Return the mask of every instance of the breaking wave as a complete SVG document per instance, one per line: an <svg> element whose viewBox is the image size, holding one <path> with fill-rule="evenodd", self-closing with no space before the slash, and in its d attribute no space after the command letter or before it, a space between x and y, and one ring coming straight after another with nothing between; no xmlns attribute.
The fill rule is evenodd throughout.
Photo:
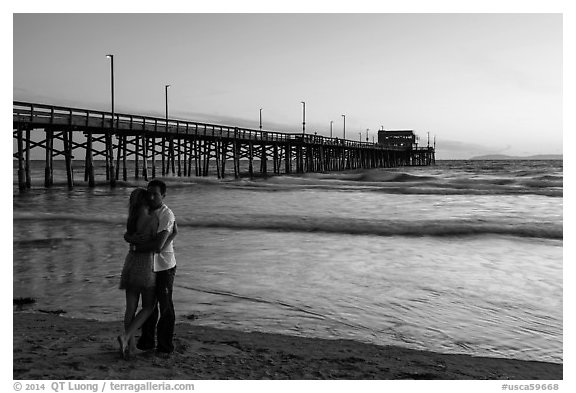
<svg viewBox="0 0 576 393"><path fill-rule="evenodd" d="M563 236L562 224L555 222L527 222L496 220L470 219L434 219L413 221L407 220L359 219L354 218L332 217L305 217L285 215L231 215L227 214L193 218L178 217L178 227L201 228L213 228L243 230L253 230L322 233L377 236L434 237L447 237L497 235L562 240ZM14 220L45 220L85 222L124 225L125 217L118 215L79 215L60 213L38 213L14 212Z"/></svg>
<svg viewBox="0 0 576 393"><path fill-rule="evenodd" d="M297 176L283 176L252 180L230 181L219 183L231 188L241 188L262 191L298 191L304 189L402 194L443 195L524 195L528 194L555 197L563 197L563 177L558 175L530 176L521 177L499 173L495 175L482 175L467 173L456 173L447 175L446 172L439 174L433 171L428 174L414 174L398 171L373 170L356 172L317 174L308 174Z"/></svg>

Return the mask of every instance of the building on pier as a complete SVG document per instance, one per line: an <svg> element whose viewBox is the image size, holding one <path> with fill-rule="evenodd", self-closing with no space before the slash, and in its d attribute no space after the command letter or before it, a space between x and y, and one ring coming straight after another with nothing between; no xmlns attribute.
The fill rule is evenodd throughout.
<svg viewBox="0 0 576 393"><path fill-rule="evenodd" d="M425 146L427 147L418 147L418 138L413 130L380 130L378 133L378 144L383 146L385 148L405 148L409 153L409 165L421 166L426 165L430 165L435 163L435 147Z"/></svg>
<svg viewBox="0 0 576 393"><path fill-rule="evenodd" d="M415 147L416 141L416 136L413 130L379 130L378 133L378 144L389 146Z"/></svg>

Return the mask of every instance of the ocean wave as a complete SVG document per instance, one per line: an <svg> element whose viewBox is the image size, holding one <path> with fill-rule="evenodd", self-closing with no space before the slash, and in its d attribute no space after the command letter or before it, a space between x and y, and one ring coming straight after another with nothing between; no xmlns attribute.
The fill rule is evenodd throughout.
<svg viewBox="0 0 576 393"><path fill-rule="evenodd" d="M525 195L527 194L561 198L563 195L563 191L555 189L536 189L528 191L523 189L514 189L510 188L504 189L496 189L488 187L484 188L473 188L439 185L429 186L424 187L420 186L402 187L388 187L384 189L374 189L370 191L393 194L426 195L487 195L491 196L502 195Z"/></svg>
<svg viewBox="0 0 576 393"><path fill-rule="evenodd" d="M563 186L563 180L554 180L540 178L532 179L523 181L518 183L526 187L542 189L555 188L561 189Z"/></svg>
<svg viewBox="0 0 576 393"><path fill-rule="evenodd" d="M563 197L563 188L556 183L532 181L523 184L505 179L499 179L490 181L486 180L478 181L470 180L427 182L418 182L414 181L406 182L391 182L384 183L361 181L352 182L344 180L332 180L313 182L308 181L304 182L293 181L289 182L252 182L248 181L236 183L229 183L226 187L264 192L284 191L285 192L307 190L354 192L369 192L399 194L444 195L536 195L554 197Z"/></svg>
<svg viewBox="0 0 576 393"><path fill-rule="evenodd" d="M563 236L562 223L548 222L525 222L472 219L433 219L413 221L404 220L361 219L338 217L310 217L283 215L233 215L228 214L194 218L178 217L178 228L214 228L244 230L255 230L289 232L325 233L353 235L421 237L450 237L496 235L562 240ZM125 217L117 215L78 215L62 213L38 213L14 212L14 220L31 220L40 221L61 220L124 225Z"/></svg>
<svg viewBox="0 0 576 393"><path fill-rule="evenodd" d="M563 240L563 230L561 224L550 222L526 223L501 221L465 220L420 220L416 221L400 220L378 220L343 218L317 217L277 216L261 216L247 215L232 217L228 216L204 218L189 220L179 221L179 226L257 230L289 231L298 232L314 232L357 235L418 237L431 236L449 237L456 236L501 235Z"/></svg>
<svg viewBox="0 0 576 393"><path fill-rule="evenodd" d="M533 178L537 180L549 181L553 181L562 183L563 179L563 176L561 175L541 175L543 176L538 176Z"/></svg>
<svg viewBox="0 0 576 393"><path fill-rule="evenodd" d="M359 174L354 178L350 179L351 180L359 182L368 182L372 183L377 182L412 182L429 181L433 181L437 179L433 176L417 175L401 172L366 171Z"/></svg>
<svg viewBox="0 0 576 393"><path fill-rule="evenodd" d="M461 173L453 176L416 175L400 171L391 172L381 171L365 171L360 172L331 174L307 174L299 176L284 176L253 180L244 179L225 183L225 187L254 190L263 192L270 191L283 191L287 192L305 190L369 192L400 194L444 195L536 195L554 197L563 197L563 184L561 176L543 176L519 178L518 177L465 175Z"/></svg>

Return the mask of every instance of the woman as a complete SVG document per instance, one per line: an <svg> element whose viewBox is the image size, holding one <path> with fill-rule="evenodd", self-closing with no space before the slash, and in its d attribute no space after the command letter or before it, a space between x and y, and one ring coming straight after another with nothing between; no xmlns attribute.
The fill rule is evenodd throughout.
<svg viewBox="0 0 576 393"><path fill-rule="evenodd" d="M126 289L126 308L124 320L125 333L117 337L123 358L128 359L133 351L135 351L134 336L136 332L153 312L156 302L155 291L154 252L140 252L130 251L126 257L121 276L120 289ZM155 214L150 212L148 202L148 191L142 188L137 188L130 195L128 220L127 221L127 235L139 238L142 243L153 242L157 234L158 220ZM161 249L176 237L177 230L175 225L174 230L160 248ZM138 314L136 313L140 296L142 300L142 308Z"/></svg>

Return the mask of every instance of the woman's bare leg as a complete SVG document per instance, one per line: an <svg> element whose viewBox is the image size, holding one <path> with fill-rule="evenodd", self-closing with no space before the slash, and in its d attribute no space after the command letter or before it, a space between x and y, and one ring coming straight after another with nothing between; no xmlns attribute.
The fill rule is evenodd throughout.
<svg viewBox="0 0 576 393"><path fill-rule="evenodd" d="M130 290L126 290L126 307L124 319L124 327L125 331L128 329L134 318L138 307L139 299L139 293Z"/></svg>
<svg viewBox="0 0 576 393"><path fill-rule="evenodd" d="M154 309L156 300L155 293L155 289L149 289L141 292L142 300L142 309L138 313L133 319L129 325L125 332L125 336L127 343L133 337L136 332L148 318L152 313Z"/></svg>
<svg viewBox="0 0 576 393"><path fill-rule="evenodd" d="M139 293L130 290L126 290L126 307L124 319L124 327L125 331L123 335L118 336L118 340L120 347L120 351L123 357L126 358L129 356L129 349L130 339L126 333L135 318L135 316L139 301Z"/></svg>

